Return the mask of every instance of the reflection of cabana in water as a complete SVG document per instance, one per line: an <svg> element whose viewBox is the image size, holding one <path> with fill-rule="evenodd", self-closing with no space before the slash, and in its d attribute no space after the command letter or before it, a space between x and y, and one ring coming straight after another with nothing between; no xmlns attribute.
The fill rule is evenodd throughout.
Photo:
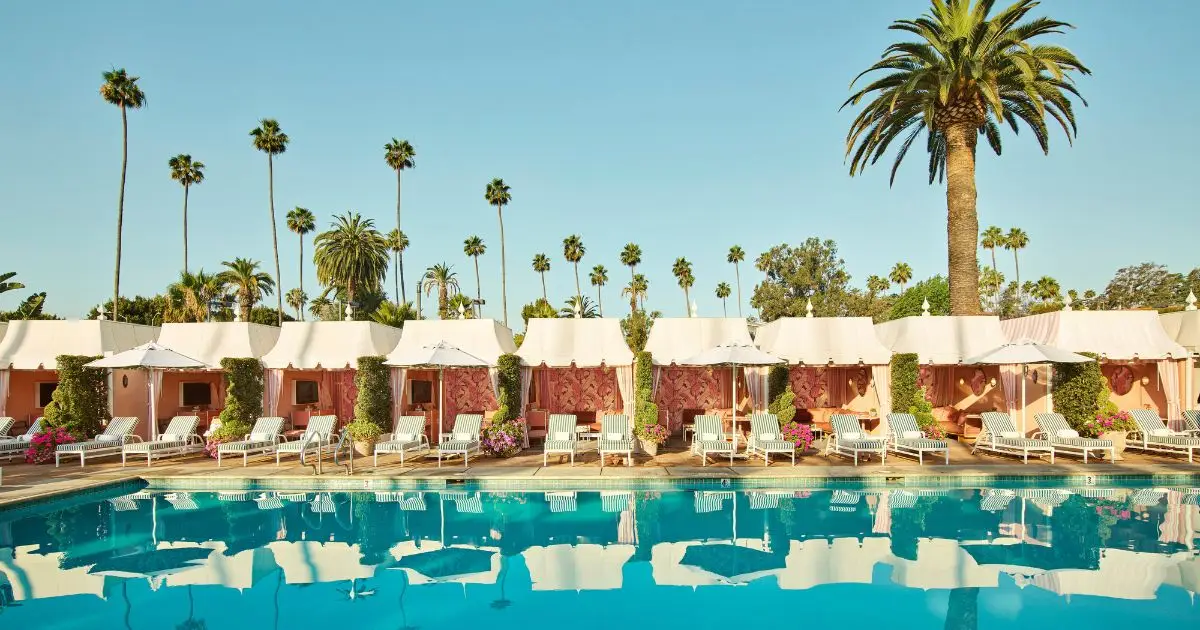
<svg viewBox="0 0 1200 630"><path fill-rule="evenodd" d="M759 348L788 362L791 383L799 413L797 420L809 419L826 430L830 430L829 416L835 413L877 414L881 421L878 432L886 432L886 415L891 412L890 369L891 352L876 338L870 317L838 317L820 318L806 317L802 318L782 318L761 326L756 333L755 342Z"/></svg>
<svg viewBox="0 0 1200 630"><path fill-rule="evenodd" d="M979 588L993 588L998 586L999 569L993 566L982 566L953 539L933 538L918 540L915 561L894 557L890 559L893 569L891 580L895 583L907 587L926 589L948 589L974 587Z"/></svg>
<svg viewBox="0 0 1200 630"><path fill-rule="evenodd" d="M405 570L409 584L453 583L468 584L492 584L497 581L501 567L501 557L498 548L458 545L446 546L439 542L425 542L418 544L412 541L407 541L394 546L391 551L394 562L387 568Z"/></svg>
<svg viewBox="0 0 1200 630"><path fill-rule="evenodd" d="M219 540L198 545L212 551L203 564L186 571L170 575L165 578L165 584L169 587L192 585L216 585L243 590L253 587L258 581L274 572L279 568L275 561L272 550L267 547L249 549L230 555L224 543ZM183 543L176 547L185 547Z"/></svg>
<svg viewBox="0 0 1200 630"><path fill-rule="evenodd" d="M976 357L1008 342L1001 328L999 319L994 316L916 316L875 324L875 333L882 345L895 354L916 353L921 367L918 384L926 389L926 395L934 407L933 415L948 433L959 435L975 435L981 426L976 418L968 427L967 417L982 412L1008 408L999 366L981 365L961 365L968 358ZM1013 396L1020 396L1014 378Z"/></svg>
<svg viewBox="0 0 1200 630"><path fill-rule="evenodd" d="M1169 554L1145 553L1118 549L1104 549L1097 568L1093 570L1066 569L1038 573L1028 577L1018 575L1013 577L1021 588L1030 585L1064 596L1085 595L1119 599L1155 599L1157 591L1164 584L1179 584L1180 567L1193 558L1188 552Z"/></svg>
<svg viewBox="0 0 1200 630"><path fill-rule="evenodd" d="M654 364L653 394L660 411L660 419L672 432L691 424L695 415L720 415L729 429L735 404L740 416L747 416L757 409L766 409L765 390L760 400L750 394L740 369L735 377L744 382L738 388L739 400L732 400L734 372L720 367L686 365L686 360L718 346L727 345L748 345L752 344L745 318L660 318L655 321L647 340L646 351L651 353ZM742 368L751 375L756 367ZM758 385L752 377L750 385Z"/></svg>
<svg viewBox="0 0 1200 630"><path fill-rule="evenodd" d="M61 568L62 553L37 554L38 546L19 546L14 548L0 548L0 575L10 586L14 599L18 601L80 595L90 595L103 599L105 595L106 576L89 574L89 566L83 566L70 569Z"/></svg>
<svg viewBox="0 0 1200 630"><path fill-rule="evenodd" d="M1189 370L1185 368L1186 376L1184 380L1184 409L1195 409L1200 407L1200 310L1187 310L1160 315L1160 321L1169 338L1185 348L1189 353L1191 366Z"/></svg>
<svg viewBox="0 0 1200 630"><path fill-rule="evenodd" d="M872 584L875 565L886 563L891 559L890 544L888 538L836 538L831 541L819 540L791 541L784 568L778 575L779 588L787 590L804 589L827 584L842 584L847 583Z"/></svg>
<svg viewBox="0 0 1200 630"><path fill-rule="evenodd" d="M530 575L533 591L550 590L607 590L620 589L622 585L623 567L636 551L634 545L606 545L588 544L572 545L561 544L542 547L531 547L522 553Z"/></svg>
<svg viewBox="0 0 1200 630"><path fill-rule="evenodd" d="M290 416L294 428L305 426L310 415L337 415L340 422L347 422L352 416L358 392L353 382L358 358L365 356L384 356L396 346L400 338L401 330L372 322L360 321L327 321L323 322L285 322L281 329L278 343L261 359L266 369L265 416Z"/></svg>
<svg viewBox="0 0 1200 630"><path fill-rule="evenodd" d="M377 567L360 564L361 553L358 545L336 542L296 541L291 542L278 541L269 544L265 547L272 553L275 561L283 572L285 582L289 584L298 584L321 583L369 578L374 576Z"/></svg>

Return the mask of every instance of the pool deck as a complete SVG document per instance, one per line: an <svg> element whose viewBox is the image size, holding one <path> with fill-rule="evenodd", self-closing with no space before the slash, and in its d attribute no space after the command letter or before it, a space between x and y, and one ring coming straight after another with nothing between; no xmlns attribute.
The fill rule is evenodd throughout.
<svg viewBox="0 0 1200 630"><path fill-rule="evenodd" d="M551 457L549 466L543 468L541 450L528 450L510 459L477 458L464 470L460 458L438 469L435 458L412 460L401 466L397 454L383 457L378 468L371 466L371 458L355 457L353 477L348 477L344 466L335 466L326 455L320 477L312 465L301 465L293 455L276 467L274 457L257 456L244 468L239 460L227 460L220 469L212 459L196 455L157 461L150 467L132 462L124 469L117 458L92 459L84 469L64 460L63 466L15 464L3 466L3 484L0 488L0 507L118 483L145 480L153 486L174 487L185 485L215 489L249 483L326 485L348 490L362 479L360 489L369 489L373 480L387 480L391 483L432 484L463 481L551 486L576 480L581 485L619 483L617 479L661 480L732 480L759 485L858 481L877 484L925 483L951 480L963 483L985 483L1014 478L1067 479L1089 476L1130 476L1143 478L1200 475L1200 463L1190 464L1184 458L1126 452L1124 461L1113 464L1091 460L1086 465L1077 457L1059 457L1053 465L1042 459L1023 464L1019 458L986 454L971 455L968 445L951 442L951 465L918 464L915 459L890 455L885 467L873 459L854 466L845 457L810 454L798 459L794 468L789 460L772 461L767 467L761 461L736 460L733 467L710 459L708 466L701 466L699 458L680 448L670 449L654 458L636 454L633 467L611 463L602 467L594 450L577 455L575 467Z"/></svg>

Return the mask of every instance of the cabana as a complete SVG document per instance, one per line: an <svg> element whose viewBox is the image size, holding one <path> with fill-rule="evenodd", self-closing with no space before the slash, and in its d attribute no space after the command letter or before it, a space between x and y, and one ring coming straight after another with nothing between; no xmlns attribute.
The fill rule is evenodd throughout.
<svg viewBox="0 0 1200 630"><path fill-rule="evenodd" d="M1200 310L1187 310L1178 312L1161 314L1160 321L1168 336L1188 351L1192 369L1186 371L1190 377L1184 379L1184 409L1194 409L1200 406Z"/></svg>
<svg viewBox="0 0 1200 630"><path fill-rule="evenodd" d="M962 365L966 359L978 356L1008 342L997 316L926 316L904 318L874 325L876 336L882 345L894 354L915 353L921 366L918 385L926 388L926 396L934 407L933 414L947 433L966 436L978 434L981 426L979 413L1008 408L1007 399L1011 396L1014 403L1019 395L1015 374L1008 392L1001 387L1001 371L999 366L983 365Z"/></svg>
<svg viewBox="0 0 1200 630"><path fill-rule="evenodd" d="M581 423L595 423L605 413L624 413L633 416L633 355L626 344L617 318L573 318L551 319L536 318L529 320L525 337L517 353L525 366L522 370L522 405L532 433L544 432L550 413L574 414Z"/></svg>
<svg viewBox="0 0 1200 630"><path fill-rule="evenodd" d="M1180 419L1188 351L1168 336L1156 311L1060 311L1007 320L1001 323L1004 332L1011 341L1031 341L1079 353L1099 354L1102 373L1112 389L1112 401L1121 409L1154 409L1163 419L1176 420ZM1052 411L1053 403L1049 376L1030 382L1028 394L1031 406L1039 404Z"/></svg>
<svg viewBox="0 0 1200 630"><path fill-rule="evenodd" d="M284 322L277 343L262 359L266 372L265 416L290 416L293 429L304 428L310 415L336 415L342 424L350 420L357 397L357 390L354 381L358 358L364 356L384 356L399 344L401 330L373 322L359 321L325 321L321 322Z"/></svg>
<svg viewBox="0 0 1200 630"><path fill-rule="evenodd" d="M645 349L652 354L654 365L653 394L660 411L660 422L674 432L692 423L696 415L720 415L729 428L734 406L738 406L739 416L749 416L754 410L765 409L765 392L763 401L752 401L752 396L747 393L737 401L732 400L732 371L721 367L686 365L686 360L721 345L751 345L751 340L745 318L660 318L654 321ZM738 392L748 392L744 376L739 372L737 376L741 381ZM745 367L747 373L759 368Z"/></svg>
<svg viewBox="0 0 1200 630"><path fill-rule="evenodd" d="M443 343L479 359L494 369L501 354L515 353L516 349L511 330L493 319L457 319L453 320L413 320L406 323L398 344L387 356L388 365L393 365L392 380L394 415L425 415L431 443L436 443L436 425L440 410L444 430L448 430L459 413L481 414L489 418L497 407L494 372L487 367L462 367L442 370L441 397L438 396L439 368L422 362L427 354L421 350Z"/></svg>
<svg viewBox="0 0 1200 630"><path fill-rule="evenodd" d="M891 410L890 369L891 352L876 338L870 317L806 317L802 318L782 318L761 326L756 333L755 343L762 350L787 361L789 365L789 381L793 388L799 421L810 420L825 431L830 431L829 418L836 413L852 413L871 421L885 419ZM886 433L886 426L879 422L878 430ZM762 393L764 408L767 393Z"/></svg>
<svg viewBox="0 0 1200 630"><path fill-rule="evenodd" d="M103 320L15 320L9 322L4 337L0 341L0 416L12 417L26 426L42 415L58 383L57 357L61 355L108 356L156 340L160 328ZM144 418L148 404L145 376L142 370L116 370L110 381L110 412L115 416L135 416ZM150 424L141 422L138 430L145 438Z"/></svg>

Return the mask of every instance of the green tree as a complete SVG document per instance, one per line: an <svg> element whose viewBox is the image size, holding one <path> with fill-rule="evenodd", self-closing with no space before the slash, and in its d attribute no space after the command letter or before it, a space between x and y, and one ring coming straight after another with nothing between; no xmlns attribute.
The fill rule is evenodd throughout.
<svg viewBox="0 0 1200 630"><path fill-rule="evenodd" d="M218 274L218 278L227 286L231 288L236 292L240 313L240 321L249 321L251 311L255 303L274 292L275 283L269 274L259 270L260 263L246 258L236 258L232 261L221 262L227 269Z"/></svg>
<svg viewBox="0 0 1200 630"><path fill-rule="evenodd" d="M1003 247L1005 243L1006 238L1001 228L994 226L990 226L980 233L980 243L982 248L990 252L993 272L998 272L996 261L995 252L996 248Z"/></svg>
<svg viewBox="0 0 1200 630"><path fill-rule="evenodd" d="M315 218L312 212L305 208L297 206L286 215L286 225L290 231L297 234L299 238L299 262L298 266L299 282L298 292L307 299L303 286L303 273L304 259L303 248L305 235L314 231L316 227ZM296 310L300 315L299 319L303 322L303 304Z"/></svg>
<svg viewBox="0 0 1200 630"><path fill-rule="evenodd" d="M473 300L468 296L461 293L457 293L449 297L447 305L447 310L448 316L452 318L459 315L461 307L461 317L467 319L475 318Z"/></svg>
<svg viewBox="0 0 1200 630"><path fill-rule="evenodd" d="M533 270L540 275L541 283L543 291L543 300L547 300L547 296L545 282L545 273L551 269L551 263L549 258L543 252L535 255L532 261Z"/></svg>
<svg viewBox="0 0 1200 630"><path fill-rule="evenodd" d="M544 298L525 305L522 309L521 314L527 329L529 320L533 318L558 318L558 311Z"/></svg>
<svg viewBox="0 0 1200 630"><path fill-rule="evenodd" d="M869 275L866 281L866 286L870 301L874 301L877 295L882 293L890 287L888 280L878 275Z"/></svg>
<svg viewBox="0 0 1200 630"><path fill-rule="evenodd" d="M160 326L166 321L164 314L167 308L167 297L163 295L155 295L150 297L136 296L132 299L121 297L119 310L122 314L122 321L151 326ZM110 302L105 302L104 304L93 306L85 317L90 320L94 320L103 313L112 313L112 306Z"/></svg>
<svg viewBox="0 0 1200 630"><path fill-rule="evenodd" d="M1033 296L1044 303L1048 303L1060 299L1060 284L1053 278L1048 276L1044 276L1035 282L1034 287Z"/></svg>
<svg viewBox="0 0 1200 630"><path fill-rule="evenodd" d="M478 310L482 304L480 280L478 258L486 252L486 245L480 237L476 236L471 236L464 240L464 253L473 259L476 278L477 290L477 294L473 310L477 311L475 316L479 316Z"/></svg>
<svg viewBox="0 0 1200 630"><path fill-rule="evenodd" d="M129 76L124 68L103 72L104 81L98 92L105 102L117 106L120 110L122 122L122 159L118 206L116 252L113 304L114 309L118 309L120 304L119 295L120 273L122 254L123 215L128 153L128 133L127 110L132 109L139 109L146 104L146 96L137 84L139 77ZM118 321L119 310L115 310L111 313L113 321Z"/></svg>
<svg viewBox="0 0 1200 630"><path fill-rule="evenodd" d="M600 317L603 317L602 294L601 296L602 288L608 283L608 276L606 268L602 265L595 265L590 274L590 279L591 285L597 287L597 305Z"/></svg>
<svg viewBox="0 0 1200 630"><path fill-rule="evenodd" d="M630 268L631 276L631 281L636 274L636 267L642 262L642 250L636 243L627 243L624 247L620 255L621 264Z"/></svg>
<svg viewBox="0 0 1200 630"><path fill-rule="evenodd" d="M738 311L738 316L742 317L742 295L740 281L740 264L745 258L745 252L740 246L734 245L729 250L727 257L727 262L733 264L735 268L735 274L737 289Z"/></svg>
<svg viewBox="0 0 1200 630"><path fill-rule="evenodd" d="M627 344L631 350L636 353L644 351L653 322L662 315L656 311L648 313L641 309L636 309L628 316L622 318L620 325Z"/></svg>
<svg viewBox="0 0 1200 630"><path fill-rule="evenodd" d="M923 302L928 299L930 306L930 315L951 315L950 308L949 286L945 276L938 275L926 280L919 282L902 293L892 305L886 319L891 320L905 317L921 315Z"/></svg>
<svg viewBox="0 0 1200 630"><path fill-rule="evenodd" d="M304 319L303 312L304 306L307 301L307 296L302 289L294 288L285 293L285 300L289 307L295 311L297 315L297 319L302 321Z"/></svg>
<svg viewBox="0 0 1200 630"><path fill-rule="evenodd" d="M275 119L261 119L260 126L250 131L254 148L268 155L269 201L269 207L275 269L275 284L282 286L273 191L273 157L285 153L289 139ZM279 312L278 326L282 324L282 291L277 296L277 308Z"/></svg>
<svg viewBox="0 0 1200 630"><path fill-rule="evenodd" d="M452 271L452 267L444 263L440 263L428 268L424 276L424 284L426 288L426 295L431 295L436 288L438 297L438 311L440 319L449 319L449 299L451 292L458 294L460 288L456 273Z"/></svg>
<svg viewBox="0 0 1200 630"><path fill-rule="evenodd" d="M194 161L189 154L180 154L169 159L168 164L170 171L171 178L181 184L184 191L183 214L183 249L184 263L183 270L188 272L188 200L190 187L203 182L205 165L199 161Z"/></svg>
<svg viewBox="0 0 1200 630"><path fill-rule="evenodd" d="M56 359L58 378L58 386L52 395L52 399L45 411L45 422L51 427L63 428L78 440L88 439L100 432L101 427L110 417L108 413L108 376L106 370L86 367L87 363L101 358L96 356L59 355Z"/></svg>
<svg viewBox="0 0 1200 630"><path fill-rule="evenodd" d="M401 176L403 171L415 167L415 149L409 141L393 138L384 146L385 152L385 163L396 172L397 192L396 215L396 232L403 234L401 222ZM406 286L404 286L402 254L404 247L393 247L392 251L395 257L394 261L399 279L399 285L396 303L407 302Z"/></svg>
<svg viewBox="0 0 1200 630"><path fill-rule="evenodd" d="M19 290L26 288L23 283L10 280L16 276L16 272L6 272L4 273L0 273L0 294L12 291Z"/></svg>
<svg viewBox="0 0 1200 630"><path fill-rule="evenodd" d="M904 293L908 282L912 280L912 269L907 263L901 262L897 262L892 269L889 275L890 282L899 285L901 294Z"/></svg>
<svg viewBox="0 0 1200 630"><path fill-rule="evenodd" d="M991 304L995 307L1000 294L1001 288L1004 286L1005 278L1003 274L991 268L983 267L980 273L980 281L981 299Z"/></svg>
<svg viewBox="0 0 1200 630"><path fill-rule="evenodd" d="M318 234L314 240L315 250L314 261L319 282L326 286L344 290L348 301L358 309L357 299L362 292L377 292L381 290L388 266L388 244L384 236L375 229L373 220L364 218L357 213L349 213L335 218L330 230Z"/></svg>
<svg viewBox="0 0 1200 630"><path fill-rule="evenodd" d="M1170 272L1166 266L1150 262L1120 268L1107 285L1099 299L1098 307L1106 309L1126 309L1147 308L1160 309L1182 305L1190 288L1186 279L1182 274Z"/></svg>
<svg viewBox="0 0 1200 630"><path fill-rule="evenodd" d="M1013 252L1015 280L1019 287L1025 286L1020 282L1018 252L1029 244L1029 237L1022 229L1013 227L1004 238L1003 244L1004 248ZM1020 292L1018 292L1018 298L1020 298Z"/></svg>
<svg viewBox="0 0 1200 630"><path fill-rule="evenodd" d="M577 313L576 309L579 304L578 316L582 318L595 318L599 316L596 306L590 299L585 296L578 299L575 295L564 301L564 305L560 310L558 315L562 318L570 318L575 317Z"/></svg>
<svg viewBox="0 0 1200 630"><path fill-rule="evenodd" d="M648 281L643 274L634 274L629 285L622 290L622 296L627 296L630 301L631 314L635 311L640 310L640 307L644 307L644 302L648 293Z"/></svg>
<svg viewBox="0 0 1200 630"><path fill-rule="evenodd" d="M692 270L692 264L684 258L680 257L675 260L672 269L672 273L677 280L678 284L683 291L685 296L685 312L686 316L691 317L691 306L689 291L690 287L694 285L695 279Z"/></svg>
<svg viewBox="0 0 1200 630"><path fill-rule="evenodd" d="M178 280L167 287L166 304L163 314L163 322L207 322L211 316L210 307L215 302L222 302L226 300L226 277L223 273L209 274L202 269L193 274L182 271Z"/></svg>
<svg viewBox="0 0 1200 630"><path fill-rule="evenodd" d="M417 319L415 310L412 307L412 303L406 302L398 306L392 302L384 301L371 313L370 317L371 321L396 328L402 328L406 321Z"/></svg>
<svg viewBox="0 0 1200 630"><path fill-rule="evenodd" d="M339 315L332 312L333 303L328 297L325 292L309 302L309 311L312 316L319 320L326 321L339 319Z"/></svg>
<svg viewBox="0 0 1200 630"><path fill-rule="evenodd" d="M403 284L403 252L409 247L410 243L409 239L405 233L397 229L393 229L388 233L386 237L388 248L395 256L396 266L394 270L394 276L395 304L399 305L402 301L406 300L406 290Z"/></svg>
<svg viewBox="0 0 1200 630"><path fill-rule="evenodd" d="M885 50L883 58L856 77L854 84L869 74L873 80L853 93L841 106L864 104L845 138L852 177L876 162L901 135L891 173L892 179L913 142L925 131L929 181L946 180L949 274L953 314L968 315L979 313L977 241L978 225L975 175L977 138L984 136L997 156L1001 151L1000 125L1006 123L1016 132L1021 123L1030 128L1043 151L1048 153L1047 117L1058 123L1070 141L1076 132L1071 96L1081 99L1072 76L1090 71L1066 48L1040 43L1045 36L1061 33L1071 25L1049 18L1030 18L1029 14L1039 3L1035 0L1018 0L1007 8L993 12L994 0L932 0L930 12L915 20L897 20L890 28L914 35L918 41L892 44Z"/></svg>
<svg viewBox="0 0 1200 630"><path fill-rule="evenodd" d="M728 317L726 300L731 294L731 287L725 282L720 282L717 286L715 292L716 297L722 301L723 313L724 317Z"/></svg>
<svg viewBox="0 0 1200 630"><path fill-rule="evenodd" d="M765 280L755 288L751 303L761 314L763 321L768 322L781 317L803 317L806 313L806 305L811 299L816 316L844 316L853 313L848 303L851 295L849 288L850 275L845 271L845 263L838 255L837 245L834 241L810 238L796 248L785 244L776 246L759 256L755 263L756 268L765 274Z"/></svg>
<svg viewBox="0 0 1200 630"><path fill-rule="evenodd" d="M502 282L502 305L503 321L506 327L508 325L507 314L506 285L506 261L503 216L503 208L510 203L512 198L509 185L508 187L502 179L494 178L487 186L485 190L485 200L497 209L500 229Z"/></svg>
<svg viewBox="0 0 1200 630"><path fill-rule="evenodd" d="M571 235L563 240L563 252L564 258L574 266L575 283L577 291L576 296L577 299L582 299L582 295L578 270L578 264L582 259L586 252L586 248L578 235Z"/></svg>
<svg viewBox="0 0 1200 630"><path fill-rule="evenodd" d="M0 311L0 322L19 320L57 320L62 318L44 311L47 292L38 292L32 294L20 303L14 311ZM121 312L127 312L123 308Z"/></svg>

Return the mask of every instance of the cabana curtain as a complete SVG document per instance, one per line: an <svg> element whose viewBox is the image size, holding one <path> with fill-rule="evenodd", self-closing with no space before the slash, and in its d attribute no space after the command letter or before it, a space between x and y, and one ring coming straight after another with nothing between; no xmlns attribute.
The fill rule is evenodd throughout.
<svg viewBox="0 0 1200 630"><path fill-rule="evenodd" d="M273 417L278 415L279 401L283 376L283 369L267 369L266 372L265 392L266 396L266 416Z"/></svg>
<svg viewBox="0 0 1200 630"><path fill-rule="evenodd" d="M163 369L150 368L149 373L150 385L152 394L149 402L150 414L150 421L153 427L157 425L157 416L159 400L161 398L161 394L163 375ZM157 429L152 432L157 435Z"/></svg>
<svg viewBox="0 0 1200 630"><path fill-rule="evenodd" d="M533 367L524 366L520 368L520 377L521 385L520 402L521 408L518 415L524 416L528 407L530 386L532 381Z"/></svg>
<svg viewBox="0 0 1200 630"><path fill-rule="evenodd" d="M1157 364L1158 375L1163 388L1167 403L1167 421L1179 419L1182 415L1179 404L1179 372L1176 361L1170 360L1159 360Z"/></svg>
<svg viewBox="0 0 1200 630"><path fill-rule="evenodd" d="M634 384L633 365L628 366L619 366L614 369L624 409L624 413L632 418L634 411L634 391Z"/></svg>
<svg viewBox="0 0 1200 630"><path fill-rule="evenodd" d="M872 379L878 400L878 409L881 420L882 428L886 430L886 425L888 414L892 413L891 403L892 403L890 387L891 372L890 365L871 365Z"/></svg>
<svg viewBox="0 0 1200 630"><path fill-rule="evenodd" d="M766 410L768 403L767 399L768 377L769 367L765 366L748 367L743 367L747 389L749 393L753 409L757 412L762 412Z"/></svg>
<svg viewBox="0 0 1200 630"><path fill-rule="evenodd" d="M401 367L392 367L390 371L390 385L392 393L393 405L393 421L401 415L405 393L405 386L407 374L407 368Z"/></svg>
<svg viewBox="0 0 1200 630"><path fill-rule="evenodd" d="M1013 364L1000 365L1000 373L1003 393L1006 404L1006 408L1009 414L1015 413L1017 409L1017 402L1020 390L1021 366Z"/></svg>
<svg viewBox="0 0 1200 630"><path fill-rule="evenodd" d="M6 406L10 383L10 372L7 368L0 370L0 416L6 415Z"/></svg>

